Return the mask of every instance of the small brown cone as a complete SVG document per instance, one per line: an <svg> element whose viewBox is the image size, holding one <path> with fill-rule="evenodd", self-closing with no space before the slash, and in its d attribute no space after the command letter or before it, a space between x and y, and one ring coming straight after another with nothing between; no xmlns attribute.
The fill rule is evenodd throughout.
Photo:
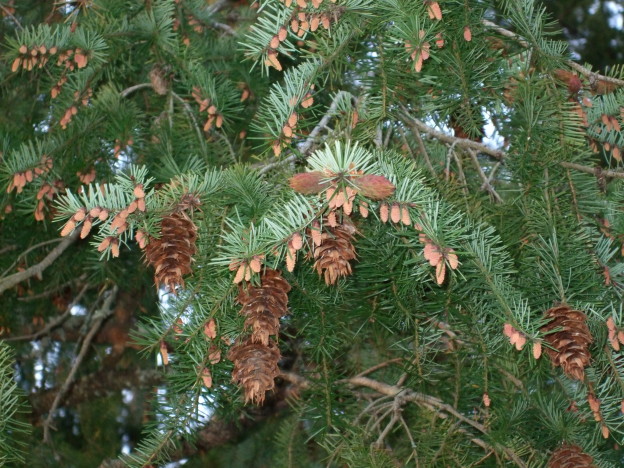
<svg viewBox="0 0 624 468"><path fill-rule="evenodd" d="M163 218L161 225L161 236L157 239L151 239L145 250L147 263L155 268L155 281L157 286L166 285L174 294L176 285L185 286L182 276L191 273L192 256L196 251L197 228L187 215L182 212L175 212Z"/></svg>
<svg viewBox="0 0 624 468"><path fill-rule="evenodd" d="M291 288L287 281L283 279L278 271L267 269L261 278L261 287L250 286L246 289L241 289L237 299L243 306L240 313L246 317L245 327L251 330L250 343L257 343L269 347L269 335L278 336L280 326L279 319L288 313L288 293Z"/></svg>
<svg viewBox="0 0 624 468"><path fill-rule="evenodd" d="M259 405L264 402L266 392L274 388L274 379L279 373L278 362L280 358L280 352L275 342L269 336L278 336L280 326L279 319L288 313L288 293L291 287L278 271L266 268L262 274L260 286L249 286L245 289L241 288L237 300L242 304L241 315L246 316L245 327L252 332L245 338L241 338L232 348L227 357L234 362L234 368L232 374L233 381L243 386L245 394L245 403L250 401Z"/></svg>
<svg viewBox="0 0 624 468"><path fill-rule="evenodd" d="M314 257L315 259L314 268L320 275L324 275L325 283L328 285L335 284L340 277L347 276L352 273L352 268L349 261L356 259L356 254L353 242L354 235L356 231L354 226L348 217L344 215L342 224L338 224L334 227L327 226L321 235L321 244L314 247Z"/></svg>
<svg viewBox="0 0 624 468"><path fill-rule="evenodd" d="M573 379L584 380L584 369L590 362L589 344L594 340L586 323L586 316L583 312L571 309L568 305L560 305L546 311L545 317L551 321L540 329L545 334L544 341L549 345L545 350L555 366L561 366L566 375ZM549 334L549 332L555 329L560 330Z"/></svg>
<svg viewBox="0 0 624 468"><path fill-rule="evenodd" d="M566 444L554 451L548 463L548 468L595 468L592 457L584 452L578 445Z"/></svg>
<svg viewBox="0 0 624 468"><path fill-rule="evenodd" d="M245 394L245 403L252 402L260 405L264 402L266 392L273 389L275 385L274 380L279 374L278 362L281 356L277 345L271 339L267 346L253 342L250 336L245 340L234 345L228 353L228 358L234 362L234 368L232 372L232 380L243 387Z"/></svg>

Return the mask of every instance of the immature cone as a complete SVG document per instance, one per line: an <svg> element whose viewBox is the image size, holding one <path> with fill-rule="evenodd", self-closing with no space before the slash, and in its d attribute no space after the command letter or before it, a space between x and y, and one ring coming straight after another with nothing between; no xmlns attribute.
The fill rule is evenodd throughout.
<svg viewBox="0 0 624 468"><path fill-rule="evenodd" d="M250 342L260 344L264 346L269 346L269 335L278 335L280 326L279 318L287 314L288 294L291 288L287 281L283 279L278 271L267 269L261 278L261 287L250 286L246 290L242 289L237 299L243 306L240 313L246 317L245 327L251 329Z"/></svg>
<svg viewBox="0 0 624 468"><path fill-rule="evenodd" d="M544 339L549 346L546 351L555 366L561 366L564 372L572 379L584 380L584 369L590 362L589 344L594 340L586 323L586 316L583 312L571 309L568 305L560 305L546 311L545 317L550 319L549 323L541 328L542 332L546 333ZM560 329L556 332L548 333L552 329Z"/></svg>
<svg viewBox="0 0 624 468"><path fill-rule="evenodd" d="M319 275L324 275L324 280L327 285L335 284L340 277L347 276L352 273L352 268L349 261L356 258L355 248L353 244L353 240L356 229L347 216L344 216L342 224L338 224L334 227L329 226L325 226L321 235L321 244L314 247L314 256L315 260L314 267Z"/></svg>
<svg viewBox="0 0 624 468"><path fill-rule="evenodd" d="M239 342L232 347L228 354L228 358L234 362L234 368L232 372L232 380L243 386L245 394L245 403L250 401L259 405L264 402L266 392L274 388L274 380L279 374L278 362L281 356L278 348L273 340L269 340L268 345L253 342L250 336L245 341Z"/></svg>
<svg viewBox="0 0 624 468"><path fill-rule="evenodd" d="M155 267L155 281L157 286L166 285L174 294L176 285L185 286L182 276L191 273L192 256L196 251L197 228L187 215L181 212L175 212L162 219L161 226L161 235L159 239L151 239L145 250L147 263Z"/></svg>
<svg viewBox="0 0 624 468"><path fill-rule="evenodd" d="M554 451L548 463L548 468L595 468L593 462L593 458L589 455L583 452L579 446L570 444L566 444Z"/></svg>

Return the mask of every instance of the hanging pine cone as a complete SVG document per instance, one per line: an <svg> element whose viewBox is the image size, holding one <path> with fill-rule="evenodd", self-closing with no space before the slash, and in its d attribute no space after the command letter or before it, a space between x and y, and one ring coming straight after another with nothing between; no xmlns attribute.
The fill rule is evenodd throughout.
<svg viewBox="0 0 624 468"><path fill-rule="evenodd" d="M584 380L584 369L590 362L589 344L594 340L586 323L587 317L583 312L571 309L568 305L560 305L546 311L545 317L550 320L548 324L542 327L541 331L546 333L545 340L548 345L546 351L555 366L561 366L566 375L573 379ZM548 332L555 329L560 330L549 334Z"/></svg>
<svg viewBox="0 0 624 468"><path fill-rule="evenodd" d="M243 386L245 394L245 403L250 401L259 405L264 402L266 392L273 389L275 385L274 380L279 374L278 362L281 356L278 348L275 342L271 340L265 345L253 342L251 336L245 340L234 345L228 353L228 359L234 362L234 368L232 372L232 380Z"/></svg>
<svg viewBox="0 0 624 468"><path fill-rule="evenodd" d="M320 245L314 247L314 256L315 260L314 267L319 275L324 275L324 280L327 285L335 284L340 277L347 276L352 273L352 268L349 261L356 258L355 248L353 244L353 240L356 229L350 220L347 216L343 216L342 224L338 224L334 227L325 224L321 237Z"/></svg>
<svg viewBox="0 0 624 468"><path fill-rule="evenodd" d="M196 251L197 228L184 212L175 212L163 218L161 225L161 234L159 239L151 239L145 250L147 263L155 268L155 281L157 286L166 285L174 294L176 285L185 286L182 276L191 273L192 256Z"/></svg>
<svg viewBox="0 0 624 468"><path fill-rule="evenodd" d="M245 326L253 331L250 337L251 342L269 346L269 335L279 335L279 318L287 314L288 294L291 288L287 281L283 279L278 271L266 269L261 278L261 287L250 286L246 290L242 289L237 299L243 306L240 313L246 317Z"/></svg>
<svg viewBox="0 0 624 468"><path fill-rule="evenodd" d="M228 354L228 358L235 363L232 375L233 381L243 386L245 394L245 403L250 401L261 405L265 398L265 393L274 388L274 379L279 373L278 362L281 356L276 344L269 336L278 336L280 326L279 319L288 312L288 293L291 287L278 271L266 268L261 277L261 283L260 287L250 286L246 289L241 289L237 299L243 306L240 313L246 317L245 328L251 330L251 334L234 345Z"/></svg>
<svg viewBox="0 0 624 468"><path fill-rule="evenodd" d="M579 446L570 444L566 444L554 451L548 463L548 468L595 468L593 462L593 458L589 455L583 452Z"/></svg>

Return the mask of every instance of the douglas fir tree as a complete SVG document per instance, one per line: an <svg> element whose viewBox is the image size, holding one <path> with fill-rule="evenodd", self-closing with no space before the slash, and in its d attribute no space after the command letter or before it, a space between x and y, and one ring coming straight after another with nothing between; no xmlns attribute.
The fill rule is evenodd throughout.
<svg viewBox="0 0 624 468"><path fill-rule="evenodd" d="M0 0L2 57L0 63L0 295L0 414L0 462L12 466L161 466L171 460L186 460L186 466L391 467L483 466L614 467L623 465L624 421L624 168L624 68L595 71L578 63L537 0L80 0L74 1Z"/></svg>

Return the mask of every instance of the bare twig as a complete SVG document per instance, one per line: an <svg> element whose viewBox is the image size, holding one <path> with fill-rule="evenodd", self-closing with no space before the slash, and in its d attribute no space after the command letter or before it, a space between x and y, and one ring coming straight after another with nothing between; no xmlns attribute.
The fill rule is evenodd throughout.
<svg viewBox="0 0 624 468"><path fill-rule="evenodd" d="M463 169L463 165L460 158L458 156L455 151L451 149L452 156L456 163L459 176L459 180L462 185L462 190L467 197L469 195L469 191L466 178Z"/></svg>
<svg viewBox="0 0 624 468"><path fill-rule="evenodd" d="M484 434L488 433L487 428L481 424L465 416L459 412L452 406L443 402L435 397L381 382L365 377L354 377L346 380L349 384L359 386L367 387L385 395L396 397L400 396L401 401L408 401L427 406L451 415L460 421L470 426ZM514 451L507 447L499 446L500 450L512 461L518 466L523 468L527 466L518 456ZM480 440L486 447L490 447L486 443Z"/></svg>
<svg viewBox="0 0 624 468"><path fill-rule="evenodd" d="M502 162L508 155L503 151L491 148L481 143L468 139L458 138L436 130L430 127L423 122L407 114L404 109L403 117L410 126L427 134L433 138L450 145L455 144L460 147L467 148L489 155ZM617 178L624 178L624 171L604 170L600 168L595 168L565 161L559 163L560 166L599 176L603 176Z"/></svg>
<svg viewBox="0 0 624 468"><path fill-rule="evenodd" d="M151 83L144 83L140 84L134 85L125 89L120 93L121 97L126 97L136 91L146 88L150 88L152 87Z"/></svg>
<svg viewBox="0 0 624 468"><path fill-rule="evenodd" d="M419 145L420 151L425 161L425 163L431 174L433 178L437 178L437 174L431 162L429 155L422 139L419 131L413 131L415 137ZM408 126L410 122L408 119ZM403 110L406 111L406 109ZM414 128L411 129L414 130Z"/></svg>
<svg viewBox="0 0 624 468"><path fill-rule="evenodd" d="M357 374L357 377L364 376L374 372L380 369L388 366L392 364L399 363L403 362L405 360L402 358L395 358L380 363Z"/></svg>
<svg viewBox="0 0 624 468"><path fill-rule="evenodd" d="M77 240L80 232L80 230L75 230L72 234L61 241L60 244L50 251L46 257L39 263L21 272L16 273L5 278L0 283L0 294L16 285L22 281L37 275L41 275L43 271L49 267L57 258L61 256L64 251Z"/></svg>
<svg viewBox="0 0 624 468"><path fill-rule="evenodd" d="M236 36L236 31L230 26L226 24L218 22L210 22L209 25L216 29L219 29L223 31L227 34L232 36Z"/></svg>
<svg viewBox="0 0 624 468"><path fill-rule="evenodd" d="M502 165L501 161L497 161L492 168L489 175L488 174L487 182L491 184L497 171L500 167ZM485 189L485 187L486 186L482 185L481 189Z"/></svg>
<svg viewBox="0 0 624 468"><path fill-rule="evenodd" d="M17 249L19 247L15 244L11 244L13 245L8 245L2 248L0 248L0 255L2 255L6 253Z"/></svg>
<svg viewBox="0 0 624 468"><path fill-rule="evenodd" d="M0 5L0 9L2 9L7 16L12 19L19 30L22 30L23 28L22 24L20 22L7 7L1 4Z"/></svg>
<svg viewBox="0 0 624 468"><path fill-rule="evenodd" d="M430 127L423 122L414 117L410 116L406 108L403 108L403 113L402 117L407 121L408 125L414 127L420 131L426 133L430 136L440 141L451 145L455 144L458 146L465 148L470 148L479 152L487 154L499 160L504 159L505 155L503 151L491 148L481 143L468 139L458 138L436 130Z"/></svg>
<svg viewBox="0 0 624 468"><path fill-rule="evenodd" d="M0 277L3 277L16 266L19 261L32 251L38 248L55 243L61 242L63 238L57 238L45 241L36 244L30 247L21 253L11 265L4 271Z"/></svg>
<svg viewBox="0 0 624 468"><path fill-rule="evenodd" d="M502 199L493 187L482 169L477 157L476 153L471 149L467 149L467 153L468 152L479 175L483 182L481 187L486 189L494 199L497 203L502 203Z"/></svg>
<svg viewBox="0 0 624 468"><path fill-rule="evenodd" d="M53 287L40 293L29 296L19 297L16 299L21 302L30 302L49 297L55 293L75 283L82 283L87 277L86 273L79 276L80 277L73 278L66 282L59 285Z"/></svg>
<svg viewBox="0 0 624 468"><path fill-rule="evenodd" d="M568 162L562 162L559 164L563 167L577 170L578 171L590 174L596 175L597 177L602 176L617 178L624 178L624 171L605 170L599 167L594 168L574 163Z"/></svg>
<svg viewBox="0 0 624 468"><path fill-rule="evenodd" d="M47 324L43 329L31 334L5 338L5 341L12 341L35 340L42 336L46 335L55 328L61 325L69 316L73 307L78 304L84 295L90 285L87 282L79 293L67 307L64 313Z"/></svg>
<svg viewBox="0 0 624 468"><path fill-rule="evenodd" d="M581 74L590 78L599 80L613 84L617 86L624 86L624 80L619 79L603 75L596 73L585 67L571 60L566 60L566 64ZM517 34L502 27L488 20L485 19L481 21L483 25L497 32L503 36L514 40L523 47L529 48L530 46L529 42L522 38Z"/></svg>
<svg viewBox="0 0 624 468"><path fill-rule="evenodd" d="M293 154L283 159L267 164L262 164L259 173L264 174L277 167L296 161L299 156L299 154L304 156L308 155L312 148L319 133L326 128L330 120L336 112L340 98L347 92L343 91L339 91L335 96L330 106L325 114L303 142L298 145L298 154Z"/></svg>
<svg viewBox="0 0 624 468"><path fill-rule="evenodd" d="M81 348L69 373L62 386L58 392L50 408L48 415L43 424L44 434L44 442L49 444L50 440L50 428L54 414L62 399L69 389L73 381L77 371L89 348L91 342L93 338L98 331L105 319L109 317L113 313L112 306L118 291L118 286L114 286L106 298L100 310L97 311L92 325L83 342Z"/></svg>
<svg viewBox="0 0 624 468"><path fill-rule="evenodd" d="M193 125L197 135L199 141L201 146L204 153L206 153L205 141L200 127L197 121L189 104L176 93L171 90L171 95L179 102L180 102L187 114Z"/></svg>

